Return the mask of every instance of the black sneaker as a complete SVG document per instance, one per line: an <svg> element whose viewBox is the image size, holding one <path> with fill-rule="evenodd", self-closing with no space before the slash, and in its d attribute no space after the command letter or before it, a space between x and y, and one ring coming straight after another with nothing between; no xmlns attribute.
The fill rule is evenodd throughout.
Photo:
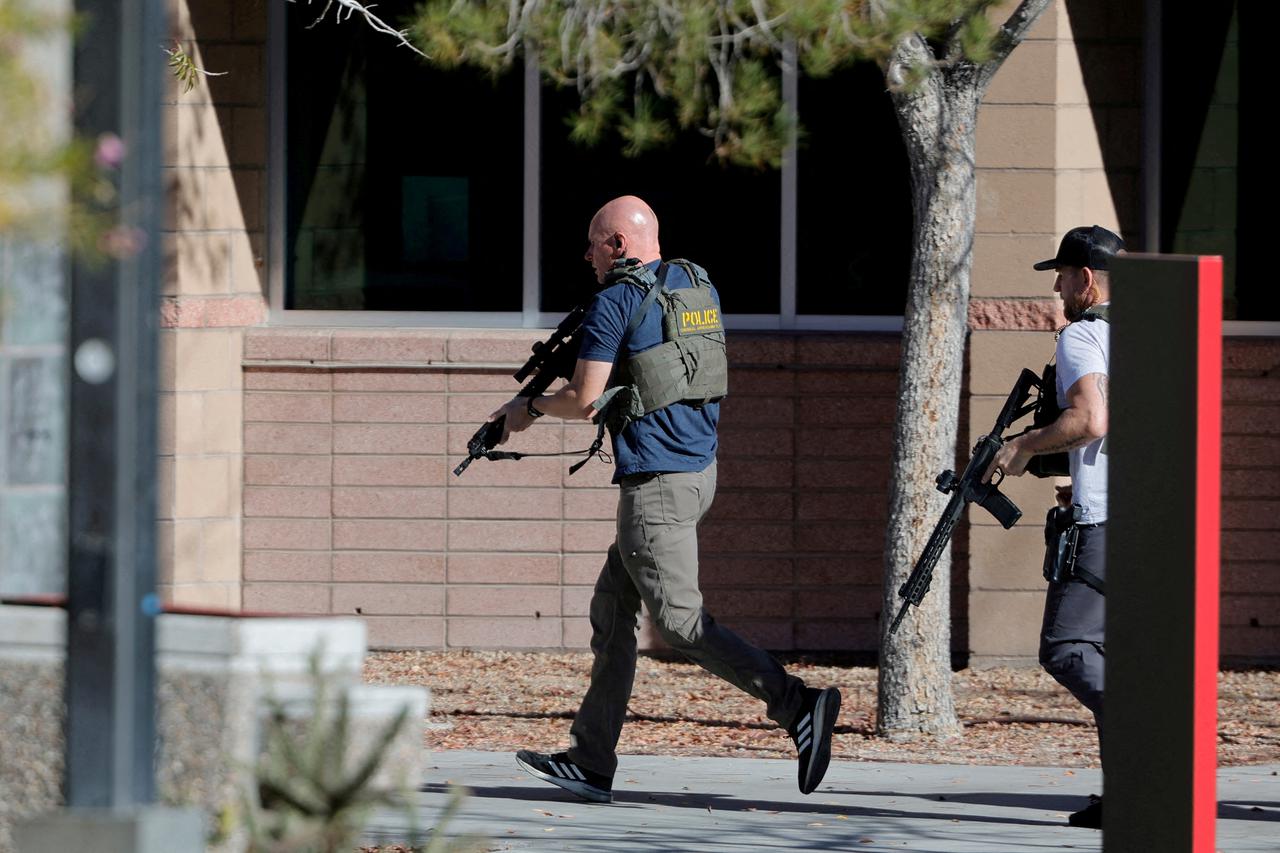
<svg viewBox="0 0 1280 853"><path fill-rule="evenodd" d="M585 800L602 803L612 803L612 779L580 767L570 760L565 752L548 755L527 750L521 750L516 753L516 763L532 775L561 787Z"/></svg>
<svg viewBox="0 0 1280 853"><path fill-rule="evenodd" d="M1085 808L1068 816L1068 824L1075 827L1102 829L1102 797L1091 796L1092 803Z"/></svg>
<svg viewBox="0 0 1280 853"><path fill-rule="evenodd" d="M805 688L804 701L800 712L788 731L796 745L798 754L798 783L801 793L808 794L815 790L821 782L829 764L833 731L841 702L840 692L835 688L819 689Z"/></svg>

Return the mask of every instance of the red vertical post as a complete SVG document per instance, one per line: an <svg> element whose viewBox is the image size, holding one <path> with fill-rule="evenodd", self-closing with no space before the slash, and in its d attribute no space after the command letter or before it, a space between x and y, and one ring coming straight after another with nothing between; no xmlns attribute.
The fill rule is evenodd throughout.
<svg viewBox="0 0 1280 853"><path fill-rule="evenodd" d="M1216 809L1216 692L1218 663L1222 346L1222 259L1127 254L1114 260L1112 272L1110 420L1108 437L1109 507L1107 546L1107 602L1104 850L1108 853L1214 853Z"/></svg>
<svg viewBox="0 0 1280 853"><path fill-rule="evenodd" d="M1195 606L1193 819L1192 823L1193 851L1214 853L1216 810L1216 710L1219 649L1219 584L1221 513L1222 332L1222 258L1201 257L1198 264L1197 360L1197 404Z"/></svg>

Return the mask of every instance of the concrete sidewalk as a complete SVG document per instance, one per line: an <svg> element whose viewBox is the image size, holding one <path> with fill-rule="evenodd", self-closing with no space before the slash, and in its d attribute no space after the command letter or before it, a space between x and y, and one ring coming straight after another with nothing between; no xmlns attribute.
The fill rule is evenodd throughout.
<svg viewBox="0 0 1280 853"><path fill-rule="evenodd" d="M1100 771L1053 768L931 765L833 761L820 790L806 797L797 791L795 762L771 759L623 756L615 783L614 805L589 804L518 769L512 754L453 751L430 754L426 781L415 802L421 827L431 827L447 801L450 783L465 785L471 792L457 817L444 829L445 835L482 834L491 850L550 851L755 851L784 850L915 851L919 853L1018 853L1064 849L1100 851L1101 833L1065 826L1066 814L1087 804L1087 794L1100 791ZM1219 773L1218 850L1222 853L1276 853L1280 845L1280 764L1222 769ZM404 841L405 815L383 811L370 823L366 844Z"/></svg>

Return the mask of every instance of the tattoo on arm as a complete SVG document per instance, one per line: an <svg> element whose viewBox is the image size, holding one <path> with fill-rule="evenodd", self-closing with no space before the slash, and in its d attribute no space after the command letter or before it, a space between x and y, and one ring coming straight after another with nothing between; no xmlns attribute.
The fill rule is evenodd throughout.
<svg viewBox="0 0 1280 853"><path fill-rule="evenodd" d="M1105 403L1109 401L1109 377L1105 374L1098 374L1097 383L1100 395Z"/></svg>

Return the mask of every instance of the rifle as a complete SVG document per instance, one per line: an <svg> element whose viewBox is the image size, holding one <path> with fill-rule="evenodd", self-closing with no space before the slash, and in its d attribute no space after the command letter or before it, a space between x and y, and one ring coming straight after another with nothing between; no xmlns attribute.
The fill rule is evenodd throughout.
<svg viewBox="0 0 1280 853"><path fill-rule="evenodd" d="M950 540L955 523L969 503L977 503L993 515L1008 530L1020 519L1022 512L1010 499L997 489L1004 476L989 483L982 483L984 473L1005 441L1002 435L1010 424L1033 410L1036 404L1025 405L1032 389L1041 387L1041 378L1032 371L1024 368L997 419L993 430L979 439L963 472L958 478L953 470L944 470L935 480L937 489L951 497L914 568L897 593L903 602L889 630L890 636L895 632L911 605L919 606L929 589L934 568Z"/></svg>
<svg viewBox="0 0 1280 853"><path fill-rule="evenodd" d="M536 341L531 348L532 354L523 366L513 374L516 381L522 382L532 373L536 374L518 391L516 396L531 397L541 395L559 378L572 379L581 343L580 329L586 310L585 306L577 306L569 313L545 341ZM467 446L468 456L452 472L459 477L474 460L484 458L494 461L505 459L519 459L529 454L493 450L502 437L505 417L483 424L470 439Z"/></svg>

